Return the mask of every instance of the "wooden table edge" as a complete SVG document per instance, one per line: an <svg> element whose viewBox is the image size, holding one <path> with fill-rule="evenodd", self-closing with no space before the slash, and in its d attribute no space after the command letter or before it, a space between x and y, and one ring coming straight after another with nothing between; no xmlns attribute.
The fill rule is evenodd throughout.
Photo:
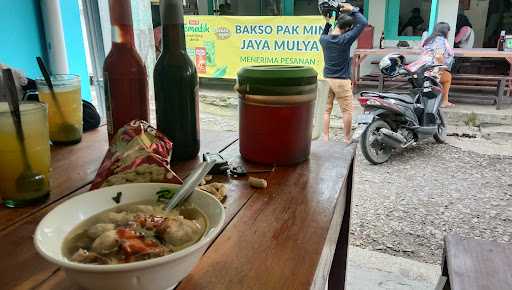
<svg viewBox="0 0 512 290"><path fill-rule="evenodd" d="M63 195L56 199L43 204L39 207L35 208L29 212L22 215L10 224L0 227L0 236L4 232L6 232L24 222L40 212L56 204L62 203L63 200L67 199L73 195L81 190L90 186L92 181L87 183Z"/></svg>
<svg viewBox="0 0 512 290"><path fill-rule="evenodd" d="M350 219L352 211L352 194L353 172L355 164L355 154L352 159L348 175L344 179L341 187L333 217L322 253L320 257L310 290L325 290L329 284L330 276L332 270L331 267L334 261L336 247L340 238L344 238L342 234L347 234L342 227L343 227L344 222L350 224ZM322 273L322 265L328 265L328 269ZM348 243L345 249L341 249L348 255ZM334 245L335 250L331 251L329 248L330 245ZM344 199L342 200L343 195L340 193L345 192ZM343 275L346 276L346 269L345 267ZM348 222L346 217L348 211Z"/></svg>

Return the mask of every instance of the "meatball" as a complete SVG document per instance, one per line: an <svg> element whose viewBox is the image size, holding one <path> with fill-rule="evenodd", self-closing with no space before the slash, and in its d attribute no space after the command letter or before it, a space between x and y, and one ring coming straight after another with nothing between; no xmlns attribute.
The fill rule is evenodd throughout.
<svg viewBox="0 0 512 290"><path fill-rule="evenodd" d="M180 215L176 217L170 218L167 222L163 236L166 242L174 246L181 246L195 241L200 238L202 233L201 226L195 221L186 219Z"/></svg>
<svg viewBox="0 0 512 290"><path fill-rule="evenodd" d="M102 234L93 242L91 250L99 254L107 254L109 253L117 250L119 245L119 238L116 231L115 230L111 230L106 232Z"/></svg>
<svg viewBox="0 0 512 290"><path fill-rule="evenodd" d="M116 225L126 225L132 219L133 215L126 212L122 212L118 213L114 212L107 212L104 217L104 221L107 223L112 223Z"/></svg>
<svg viewBox="0 0 512 290"><path fill-rule="evenodd" d="M135 206L130 206L127 210L128 212L140 214L154 214L156 213L155 208L149 205L133 205Z"/></svg>
<svg viewBox="0 0 512 290"><path fill-rule="evenodd" d="M97 238L104 233L108 231L111 231L115 229L115 225L114 224L110 224L100 223L101 224L97 224L91 227L87 230L87 234L90 238L95 239Z"/></svg>

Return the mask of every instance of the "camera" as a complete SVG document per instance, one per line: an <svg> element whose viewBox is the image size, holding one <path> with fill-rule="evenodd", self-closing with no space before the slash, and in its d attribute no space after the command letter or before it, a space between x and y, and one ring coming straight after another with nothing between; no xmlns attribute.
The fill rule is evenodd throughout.
<svg viewBox="0 0 512 290"><path fill-rule="evenodd" d="M338 18L341 13L342 15L341 8L342 4L344 3L348 3L352 4L353 1L345 0L319 0L319 8L320 12L323 16L327 16L331 17L334 14L336 20Z"/></svg>

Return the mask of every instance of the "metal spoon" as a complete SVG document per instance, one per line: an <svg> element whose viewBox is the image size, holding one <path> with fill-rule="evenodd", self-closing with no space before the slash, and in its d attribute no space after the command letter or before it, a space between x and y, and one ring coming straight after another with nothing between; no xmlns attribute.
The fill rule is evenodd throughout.
<svg viewBox="0 0 512 290"><path fill-rule="evenodd" d="M65 117L58 99L55 93L53 84L51 80L50 74L45 64L41 57L36 57L37 62L44 79L47 85L51 95L57 111L61 118L62 122L59 127L59 131L65 136L70 136L70 139L74 140L79 138L80 134L80 130L75 126L67 121Z"/></svg>
<svg viewBox="0 0 512 290"><path fill-rule="evenodd" d="M44 194L47 189L46 187L45 176L37 172L33 171L29 162L26 147L19 107L19 99L18 99L16 87L13 75L11 69L3 69L2 71L4 82L6 85L6 92L11 115L12 117L16 132L17 140L19 144L23 165L23 170L16 180L16 191L19 193L38 195Z"/></svg>
<svg viewBox="0 0 512 290"><path fill-rule="evenodd" d="M168 202L165 208L165 211L170 211L174 208L181 202L188 198L215 164L215 160L209 160L211 161L206 161L202 163L195 169L189 175L184 181L182 185L176 193Z"/></svg>

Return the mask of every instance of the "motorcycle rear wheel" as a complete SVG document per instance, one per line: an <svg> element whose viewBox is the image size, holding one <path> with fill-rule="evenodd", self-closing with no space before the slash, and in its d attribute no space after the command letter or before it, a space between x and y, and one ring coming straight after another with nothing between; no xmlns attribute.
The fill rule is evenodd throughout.
<svg viewBox="0 0 512 290"><path fill-rule="evenodd" d="M392 151L391 147L385 144L378 142L376 139L377 132L382 128L391 129L387 123L381 119L375 119L366 129L362 134L360 143L362 152L364 157L372 164L376 165L384 163L390 159Z"/></svg>

